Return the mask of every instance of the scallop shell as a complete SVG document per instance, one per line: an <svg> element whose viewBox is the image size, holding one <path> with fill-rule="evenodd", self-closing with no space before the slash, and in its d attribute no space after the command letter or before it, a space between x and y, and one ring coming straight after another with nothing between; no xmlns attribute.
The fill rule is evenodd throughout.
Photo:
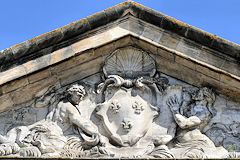
<svg viewBox="0 0 240 160"><path fill-rule="evenodd" d="M118 75L124 78L134 78L142 76L148 76L152 77L155 74L156 70L155 62L153 58L145 52L144 51L137 48L131 47L125 47L127 48L122 48L115 51L109 56L105 62L103 69L105 76L114 75Z"/></svg>

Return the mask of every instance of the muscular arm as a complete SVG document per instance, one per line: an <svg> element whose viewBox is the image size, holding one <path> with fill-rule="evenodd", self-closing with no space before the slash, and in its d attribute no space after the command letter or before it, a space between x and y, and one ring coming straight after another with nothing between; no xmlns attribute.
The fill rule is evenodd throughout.
<svg viewBox="0 0 240 160"><path fill-rule="evenodd" d="M188 118L187 118L184 116L180 114L175 114L173 115L176 122L179 126L179 127L183 129L190 128L196 126L198 126L201 122L201 121L198 117L194 116L192 116Z"/></svg>
<svg viewBox="0 0 240 160"><path fill-rule="evenodd" d="M176 122L179 126L180 128L184 129L193 127L198 125L202 122L201 121L197 116L192 116L188 118L179 113L180 108L180 104L176 96L175 96L168 98L167 104L170 108L173 114L173 116Z"/></svg>
<svg viewBox="0 0 240 160"><path fill-rule="evenodd" d="M85 132L90 135L95 134L97 134L97 130L90 124L90 122L82 118L80 114L79 113L76 108L72 108L75 107L73 106L70 108L69 106L68 112L70 121L74 124L76 125L80 128Z"/></svg>

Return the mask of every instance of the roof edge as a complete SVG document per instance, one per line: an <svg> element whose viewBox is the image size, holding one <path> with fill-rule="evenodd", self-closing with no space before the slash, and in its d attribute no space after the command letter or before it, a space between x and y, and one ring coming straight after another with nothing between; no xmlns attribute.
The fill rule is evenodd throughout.
<svg viewBox="0 0 240 160"><path fill-rule="evenodd" d="M62 27L41 35L29 40L16 45L7 49L0 51L0 70L2 65L11 61L38 51L76 36L85 32L96 28L114 21L124 16L129 13L135 17L145 21L156 26L172 32L201 44L205 46L221 52L226 54L236 59L240 59L240 45L234 43L221 38L197 28L184 23L164 14L154 10L141 5L135 2L131 1L127 1L90 16L84 19L79 20Z"/></svg>

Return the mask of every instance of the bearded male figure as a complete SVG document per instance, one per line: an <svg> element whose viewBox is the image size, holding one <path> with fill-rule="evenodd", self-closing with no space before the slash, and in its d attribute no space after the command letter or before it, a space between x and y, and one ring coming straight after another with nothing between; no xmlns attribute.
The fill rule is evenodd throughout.
<svg viewBox="0 0 240 160"><path fill-rule="evenodd" d="M183 99L182 104L176 95L173 96L168 99L167 104L170 108L173 114L175 120L179 127L176 137L177 143L171 151L175 154L176 157L187 158L211 158L215 157L216 159L216 154L213 154L217 151L220 151L219 158L223 158L227 155L227 151L221 147L217 148L214 144L206 135L202 134L202 130L208 123L212 117L213 113L212 108L215 101L215 96L211 89L204 87L195 92L192 96L188 92L183 93Z"/></svg>

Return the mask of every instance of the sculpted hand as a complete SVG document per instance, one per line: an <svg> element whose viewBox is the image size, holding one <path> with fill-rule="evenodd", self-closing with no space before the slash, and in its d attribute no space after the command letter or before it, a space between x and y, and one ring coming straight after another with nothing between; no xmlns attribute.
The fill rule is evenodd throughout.
<svg viewBox="0 0 240 160"><path fill-rule="evenodd" d="M171 111L175 113L179 113L180 103L176 95L172 96L166 101L166 104L170 107Z"/></svg>

